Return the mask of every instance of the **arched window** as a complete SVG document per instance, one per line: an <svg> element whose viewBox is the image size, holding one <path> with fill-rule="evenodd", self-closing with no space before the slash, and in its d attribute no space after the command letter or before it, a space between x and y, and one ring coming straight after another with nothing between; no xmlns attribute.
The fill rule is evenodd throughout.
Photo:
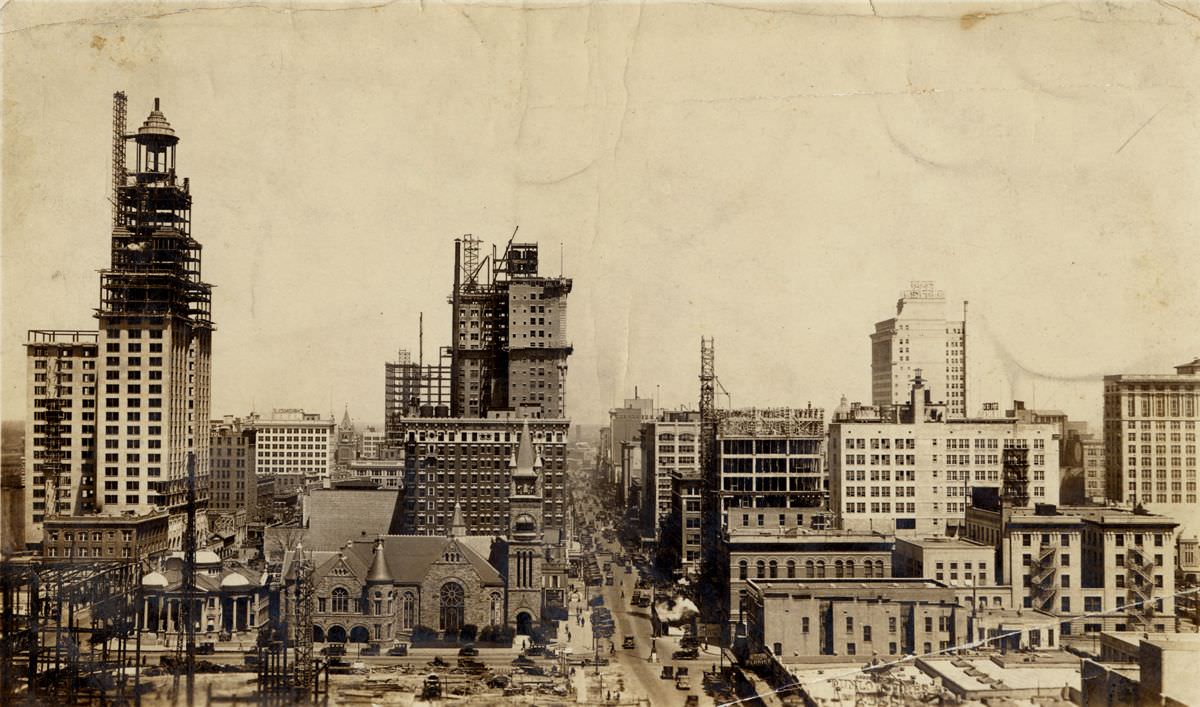
<svg viewBox="0 0 1200 707"><path fill-rule="evenodd" d="M761 579L765 577L765 562L762 560L758 560L756 563L756 577Z"/></svg>
<svg viewBox="0 0 1200 707"><path fill-rule="evenodd" d="M787 560L787 578L791 579L796 577L796 564L794 560Z"/></svg>
<svg viewBox="0 0 1200 707"><path fill-rule="evenodd" d="M814 578L815 575L814 570L814 562L811 560L807 560L805 563L805 573L806 578Z"/></svg>
<svg viewBox="0 0 1200 707"><path fill-rule="evenodd" d="M497 592L493 592L490 597L490 623L493 625L501 625L504 623L503 616L503 599L501 594Z"/></svg>
<svg viewBox="0 0 1200 707"><path fill-rule="evenodd" d="M769 563L769 578L774 579L778 577L778 566L776 560L771 560Z"/></svg>
<svg viewBox="0 0 1200 707"><path fill-rule="evenodd" d="M875 560L875 576L881 578L885 577L884 570L884 564L882 560Z"/></svg>
<svg viewBox="0 0 1200 707"><path fill-rule="evenodd" d="M439 617L439 629L448 632L458 632L463 624L464 608L464 591L462 586L456 582L448 582L442 586L439 595L440 608Z"/></svg>
<svg viewBox="0 0 1200 707"><path fill-rule="evenodd" d="M852 560L846 560L846 577L855 577L855 562Z"/></svg>
<svg viewBox="0 0 1200 707"><path fill-rule="evenodd" d="M739 579L747 579L748 562L745 560L740 560L738 564L739 568Z"/></svg>
<svg viewBox="0 0 1200 707"><path fill-rule="evenodd" d="M332 613L349 613L349 593L345 588L338 587L332 590L331 597Z"/></svg>
<svg viewBox="0 0 1200 707"><path fill-rule="evenodd" d="M816 564L817 578L826 578L826 568L824 560L818 560Z"/></svg>
<svg viewBox="0 0 1200 707"><path fill-rule="evenodd" d="M869 578L874 577L873 563L869 560L864 563L864 568L865 576Z"/></svg>
<svg viewBox="0 0 1200 707"><path fill-rule="evenodd" d="M407 629L412 629L416 622L416 598L412 592L405 592L403 596L402 605L402 628Z"/></svg>
<svg viewBox="0 0 1200 707"><path fill-rule="evenodd" d="M844 577L844 565L843 561L839 559L835 563L835 577L840 578Z"/></svg>

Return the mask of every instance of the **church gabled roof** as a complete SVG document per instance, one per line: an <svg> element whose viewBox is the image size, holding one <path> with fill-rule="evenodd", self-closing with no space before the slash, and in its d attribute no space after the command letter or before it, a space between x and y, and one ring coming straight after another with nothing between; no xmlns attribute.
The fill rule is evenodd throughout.
<svg viewBox="0 0 1200 707"><path fill-rule="evenodd" d="M451 538L444 536L386 536L382 538L382 556L389 569L392 583L415 585L423 582L433 564L442 559L448 546L454 542L460 550L463 560L471 566L485 586L503 585L503 579L495 567L473 547L474 543L458 542L461 538ZM356 540L345 549L346 561L366 565L373 559L374 547L373 541Z"/></svg>

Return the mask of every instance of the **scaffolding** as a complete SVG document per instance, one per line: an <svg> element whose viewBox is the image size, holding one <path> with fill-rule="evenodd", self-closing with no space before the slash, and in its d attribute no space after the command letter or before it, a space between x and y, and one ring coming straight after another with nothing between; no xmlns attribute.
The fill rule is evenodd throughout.
<svg viewBox="0 0 1200 707"><path fill-rule="evenodd" d="M136 133L125 135L125 98L123 92L114 95L113 144L113 227L111 245L111 268L101 271L101 295L97 316L107 317L155 315L178 317L200 328L211 328L211 286L201 280L200 265L201 245L191 237L191 200L188 178L178 179L175 170L175 153L178 137L159 109L157 98L153 111ZM135 161L133 174L128 173L126 165L126 143L131 140L135 143Z"/></svg>
<svg viewBox="0 0 1200 707"><path fill-rule="evenodd" d="M140 560L73 562L46 562L36 558L8 560L0 568L0 704L97 704L138 702L141 693L140 584L143 568Z"/></svg>

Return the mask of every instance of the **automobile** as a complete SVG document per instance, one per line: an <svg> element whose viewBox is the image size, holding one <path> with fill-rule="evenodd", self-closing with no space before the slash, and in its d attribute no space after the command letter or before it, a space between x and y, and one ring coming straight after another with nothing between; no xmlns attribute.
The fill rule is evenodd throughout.
<svg viewBox="0 0 1200 707"><path fill-rule="evenodd" d="M458 652L459 657L474 657L479 655L479 651L474 644L465 644Z"/></svg>
<svg viewBox="0 0 1200 707"><path fill-rule="evenodd" d="M699 658L699 651L694 648L690 649L673 651L672 655L672 659L677 660L693 660Z"/></svg>
<svg viewBox="0 0 1200 707"><path fill-rule="evenodd" d="M690 681L687 675L677 675L675 682L676 688L679 690L690 690Z"/></svg>
<svg viewBox="0 0 1200 707"><path fill-rule="evenodd" d="M636 640L634 636L624 636L622 642L622 647L625 649L631 649L635 648Z"/></svg>
<svg viewBox="0 0 1200 707"><path fill-rule="evenodd" d="M360 656L378 656L382 653L379 645L369 645L364 647L360 648L359 653Z"/></svg>
<svg viewBox="0 0 1200 707"><path fill-rule="evenodd" d="M673 666L667 665L663 666L660 674L661 679L674 679L674 670Z"/></svg>
<svg viewBox="0 0 1200 707"><path fill-rule="evenodd" d="M324 647L321 651L322 654L328 656L343 656L346 652L346 647L342 644L331 644Z"/></svg>
<svg viewBox="0 0 1200 707"><path fill-rule="evenodd" d="M687 696L685 700L684 707L699 707L699 696L692 694Z"/></svg>
<svg viewBox="0 0 1200 707"><path fill-rule="evenodd" d="M442 693L442 685L439 676L435 674L431 674L425 678L421 694L422 699L428 700L441 697Z"/></svg>
<svg viewBox="0 0 1200 707"><path fill-rule="evenodd" d="M693 635L684 635L680 641L680 647L685 650L698 648L700 644L699 639Z"/></svg>
<svg viewBox="0 0 1200 707"><path fill-rule="evenodd" d="M196 646L196 654L201 655L211 655L215 653L215 644L212 642L204 642Z"/></svg>
<svg viewBox="0 0 1200 707"><path fill-rule="evenodd" d="M609 574L605 576L605 585L610 586L614 585L614 579L613 575Z"/></svg>
<svg viewBox="0 0 1200 707"><path fill-rule="evenodd" d="M512 664L515 666L526 666L533 665L536 663L532 659L527 656L522 654L513 659Z"/></svg>
<svg viewBox="0 0 1200 707"><path fill-rule="evenodd" d="M400 644L388 649L387 655L392 656L408 656L408 644Z"/></svg>

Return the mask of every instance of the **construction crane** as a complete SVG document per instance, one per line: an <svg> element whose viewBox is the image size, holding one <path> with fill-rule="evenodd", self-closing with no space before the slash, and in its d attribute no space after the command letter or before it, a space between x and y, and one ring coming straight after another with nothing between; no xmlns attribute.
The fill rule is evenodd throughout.
<svg viewBox="0 0 1200 707"><path fill-rule="evenodd" d="M119 190L124 184L126 177L126 156L125 143L127 138L126 131L127 97L123 91L119 91L113 94L112 179L112 225L115 230L121 225L119 197Z"/></svg>

